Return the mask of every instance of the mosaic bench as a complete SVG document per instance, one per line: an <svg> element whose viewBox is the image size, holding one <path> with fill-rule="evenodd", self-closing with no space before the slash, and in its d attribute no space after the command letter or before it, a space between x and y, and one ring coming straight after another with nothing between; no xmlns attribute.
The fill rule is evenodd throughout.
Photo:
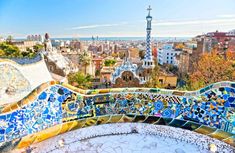
<svg viewBox="0 0 235 153"><path fill-rule="evenodd" d="M78 89L69 85L52 81L43 84L33 91L25 98L18 102L2 106L0 117L0 139L1 147L6 147L19 148L26 147L33 143L39 142L62 133L83 127L109 123L124 122L139 122L153 124L173 126L201 133L225 142L235 147L235 83L231 82L221 82L213 84L197 91L186 92L182 91L168 90L153 88L114 88L106 89L86 90Z"/></svg>

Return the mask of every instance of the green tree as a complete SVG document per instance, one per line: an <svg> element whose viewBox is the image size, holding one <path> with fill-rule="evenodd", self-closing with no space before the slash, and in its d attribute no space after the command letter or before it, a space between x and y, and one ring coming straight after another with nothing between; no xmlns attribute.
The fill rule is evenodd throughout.
<svg viewBox="0 0 235 153"><path fill-rule="evenodd" d="M178 72L178 67L171 64L167 64L166 66L166 70L172 73L177 74Z"/></svg>
<svg viewBox="0 0 235 153"><path fill-rule="evenodd" d="M44 46L40 44L37 44L33 46L33 50L36 52L38 52L42 50Z"/></svg>
<svg viewBox="0 0 235 153"><path fill-rule="evenodd" d="M0 50L1 50L5 53L3 54L2 52L2 56L11 57L21 57L21 54L19 48L13 45L9 44L5 42L1 43L0 44Z"/></svg>
<svg viewBox="0 0 235 153"><path fill-rule="evenodd" d="M107 66L111 66L115 65L116 61L117 60L111 59L107 59L109 60L105 60L104 65Z"/></svg>
<svg viewBox="0 0 235 153"><path fill-rule="evenodd" d="M6 42L11 44L13 39L13 36L9 35L6 40Z"/></svg>
<svg viewBox="0 0 235 153"><path fill-rule="evenodd" d="M8 58L17 57L15 58L27 57L31 58L35 57L36 54L35 53L32 49L28 48L27 47L27 52L21 52L19 48L18 47L7 42L2 42L4 43L0 43L0 56L5 57L10 57Z"/></svg>
<svg viewBox="0 0 235 153"><path fill-rule="evenodd" d="M95 72L95 76L99 76L100 74L100 70L96 70Z"/></svg>
<svg viewBox="0 0 235 153"><path fill-rule="evenodd" d="M79 55L79 62L85 69L84 68L84 73L87 74L87 66L90 64L91 60L91 59L86 51L83 52L83 53Z"/></svg>
<svg viewBox="0 0 235 153"><path fill-rule="evenodd" d="M120 59L123 59L125 56L125 52L121 51L123 52L119 52L118 55Z"/></svg>
<svg viewBox="0 0 235 153"><path fill-rule="evenodd" d="M5 56L5 52L1 49L0 50L0 56Z"/></svg>
<svg viewBox="0 0 235 153"><path fill-rule="evenodd" d="M69 84L70 84L77 87L85 89L87 89L91 87L92 87L92 76L90 75L86 75L83 73L79 71L79 72L74 73L70 73L68 76L68 80Z"/></svg>

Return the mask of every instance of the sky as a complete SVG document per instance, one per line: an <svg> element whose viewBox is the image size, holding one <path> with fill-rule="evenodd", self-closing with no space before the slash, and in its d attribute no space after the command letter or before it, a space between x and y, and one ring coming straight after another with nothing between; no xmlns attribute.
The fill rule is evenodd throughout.
<svg viewBox="0 0 235 153"><path fill-rule="evenodd" d="M218 30L221 31L227 31L235 29L235 0L0 0L0 36L5 37L11 35L15 38L26 38L27 35L34 34L44 34L48 32L50 36L55 38L78 37L90 37L94 36L105 37L144 37L146 34L146 22L147 8L150 4L152 8L151 14L153 18L152 25L152 36L157 37L190 37L209 32Z"/></svg>

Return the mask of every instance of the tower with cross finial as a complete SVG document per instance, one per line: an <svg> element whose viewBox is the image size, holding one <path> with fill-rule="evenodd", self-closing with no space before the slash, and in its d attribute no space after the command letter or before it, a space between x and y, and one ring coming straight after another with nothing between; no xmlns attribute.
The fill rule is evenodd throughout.
<svg viewBox="0 0 235 153"><path fill-rule="evenodd" d="M146 39L146 50L145 55L143 61L143 68L154 68L154 64L152 52L151 45L151 26L152 16L150 15L151 9L152 11L151 6L150 6L146 9L148 10L148 14L146 18L147 22L147 26L146 30L147 34Z"/></svg>

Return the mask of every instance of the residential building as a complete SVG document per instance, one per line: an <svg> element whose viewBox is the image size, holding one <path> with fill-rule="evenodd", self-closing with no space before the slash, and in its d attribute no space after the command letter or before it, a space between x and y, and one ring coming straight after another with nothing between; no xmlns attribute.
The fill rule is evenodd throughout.
<svg viewBox="0 0 235 153"><path fill-rule="evenodd" d="M165 44L160 48L158 48L158 52L157 56L158 58L158 62L160 65L167 64L171 64L177 66L178 66L176 61L175 57L181 53L182 51L183 50L175 49L174 48L172 43L169 44L167 43Z"/></svg>
<svg viewBox="0 0 235 153"><path fill-rule="evenodd" d="M21 50L19 51L25 52L29 49L32 49L33 51L33 46L34 46L39 43L36 41L27 40L25 41L15 41L11 43L16 46Z"/></svg>
<svg viewBox="0 0 235 153"><path fill-rule="evenodd" d="M157 79L161 86L161 87L166 88L170 88L168 89L175 88L177 85L177 76L173 74L168 72L169 73L163 72L161 72L159 76L156 76Z"/></svg>
<svg viewBox="0 0 235 153"><path fill-rule="evenodd" d="M178 70L180 74L187 74L189 72L190 64L191 64L190 61L190 54L189 52L184 50L183 52L176 56L176 62L178 66Z"/></svg>

